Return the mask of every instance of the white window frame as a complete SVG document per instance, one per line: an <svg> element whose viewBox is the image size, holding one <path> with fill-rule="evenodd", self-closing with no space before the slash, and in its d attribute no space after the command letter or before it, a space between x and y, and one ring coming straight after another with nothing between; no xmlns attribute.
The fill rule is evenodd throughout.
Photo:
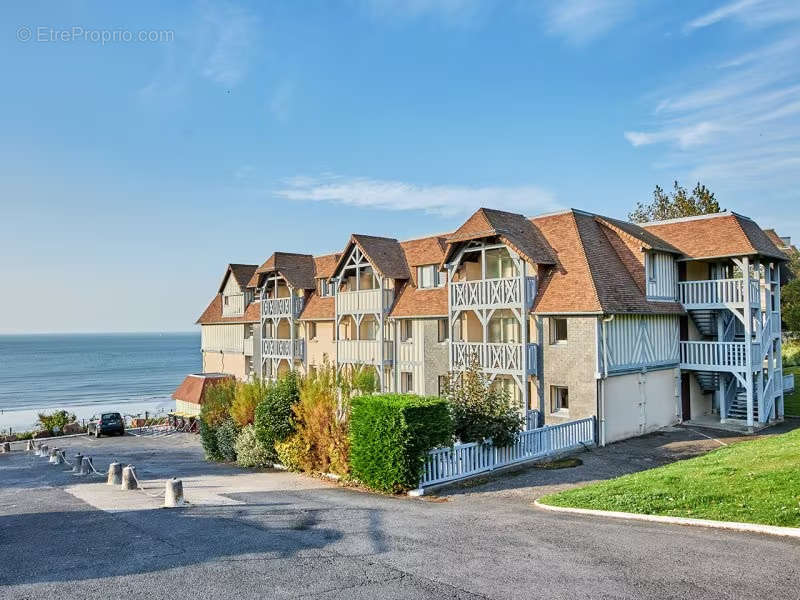
<svg viewBox="0 0 800 600"><path fill-rule="evenodd" d="M400 375L401 393L413 393L413 373L409 371L401 371Z"/></svg>
<svg viewBox="0 0 800 600"><path fill-rule="evenodd" d="M317 323L314 321L307 322L308 336L309 340L317 340Z"/></svg>
<svg viewBox="0 0 800 600"><path fill-rule="evenodd" d="M568 333L569 327L567 318L563 317L550 317L550 345L566 344L568 340ZM557 328L556 321L564 321L565 325L565 335L564 339L557 339Z"/></svg>
<svg viewBox="0 0 800 600"><path fill-rule="evenodd" d="M569 390L568 386L550 385L550 413L556 415L569 415ZM566 393L566 406L563 406L562 401L562 397L560 393L562 391Z"/></svg>
<svg viewBox="0 0 800 600"><path fill-rule="evenodd" d="M441 318L437 320L437 339L439 343L445 343L449 341L449 322L447 318Z"/></svg>
<svg viewBox="0 0 800 600"><path fill-rule="evenodd" d="M400 322L400 341L404 343L409 343L413 342L413 321L410 319L401 319Z"/></svg>

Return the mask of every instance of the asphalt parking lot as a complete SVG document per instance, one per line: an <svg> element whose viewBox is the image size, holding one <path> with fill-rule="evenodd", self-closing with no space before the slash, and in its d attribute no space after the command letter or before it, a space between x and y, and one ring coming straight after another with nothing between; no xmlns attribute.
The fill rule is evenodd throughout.
<svg viewBox="0 0 800 600"><path fill-rule="evenodd" d="M537 477L554 477L553 472L530 470L440 492L436 499L379 496L291 473L244 471L231 466L205 463L196 435L178 434L170 436L59 440L71 458L77 450L93 456L99 470L113 460L136 465L139 477L151 493L158 492L166 477L182 477L189 506L178 509L160 509L161 500L135 491L124 492L106 485L100 477L82 478L20 451L0 457L0 598L384 598L798 598L800 541L769 536L540 512L529 505L540 487L571 485L565 478L586 479L612 459L604 449L583 455L585 470L560 475L562 481L537 482ZM706 443L690 433L677 432L652 441L651 447L663 453ZM616 446L617 462L625 463L624 447ZM640 448L637 460L647 464L647 452Z"/></svg>

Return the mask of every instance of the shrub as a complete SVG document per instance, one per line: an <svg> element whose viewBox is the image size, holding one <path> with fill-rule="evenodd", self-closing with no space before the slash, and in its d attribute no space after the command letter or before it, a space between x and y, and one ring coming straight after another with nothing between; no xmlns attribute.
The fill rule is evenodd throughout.
<svg viewBox="0 0 800 600"><path fill-rule="evenodd" d="M255 434L255 429L253 425L245 425L241 430L236 440L235 445L236 461L239 466L244 467L266 467L271 466L272 462L267 451L258 441Z"/></svg>
<svg viewBox="0 0 800 600"><path fill-rule="evenodd" d="M348 428L349 403L343 398L340 403L338 379L335 368L326 364L323 368L303 380L300 388L299 401L292 407L296 426L296 434L306 451L306 456L302 462L304 470L337 473L345 476L348 471L348 455L349 451Z"/></svg>
<svg viewBox="0 0 800 600"><path fill-rule="evenodd" d="M234 399L237 385L234 379L226 379L209 386L205 392L200 415L201 420L211 427L216 427L229 418L229 411Z"/></svg>
<svg viewBox="0 0 800 600"><path fill-rule="evenodd" d="M303 440L298 434L294 434L285 440L275 443L275 449L279 462L288 469L292 471L299 471L310 470L307 460L308 452L308 448Z"/></svg>
<svg viewBox="0 0 800 600"><path fill-rule="evenodd" d="M507 393L502 390L490 385L479 366L474 362L463 372L449 375L444 395L449 402L453 419L455 435L462 442L481 442L490 438L494 445L500 447L513 444L524 423L523 418L518 409L512 406Z"/></svg>
<svg viewBox="0 0 800 600"><path fill-rule="evenodd" d="M350 423L350 464L353 475L369 487L383 492L398 492L418 486L426 454L430 449L451 442L453 433L452 420L447 402L444 398L394 394L358 396L352 399Z"/></svg>
<svg viewBox="0 0 800 600"><path fill-rule="evenodd" d="M800 366L800 341L796 340L791 340L782 344L782 358L784 367L795 366Z"/></svg>
<svg viewBox="0 0 800 600"><path fill-rule="evenodd" d="M223 456L220 454L217 439L217 428L209 425L201 419L200 424L200 429L201 443L207 460L219 461L223 460Z"/></svg>
<svg viewBox="0 0 800 600"><path fill-rule="evenodd" d="M271 458L275 458L275 444L288 438L295 430L292 407L299 399L298 378L295 372L291 372L266 388L265 399L256 406L254 422L256 437L268 453Z"/></svg>
<svg viewBox="0 0 800 600"><path fill-rule="evenodd" d="M237 424L241 427L254 423L255 410L259 403L265 399L269 385L258 379L245 383L239 383L236 387L233 400L230 409L230 415Z"/></svg>
<svg viewBox="0 0 800 600"><path fill-rule="evenodd" d="M236 460L236 454L235 445L239 433L239 429L234 421L229 418L224 421L216 428L217 446L219 453L225 461L233 462Z"/></svg>
<svg viewBox="0 0 800 600"><path fill-rule="evenodd" d="M38 416L39 425L42 430L52 433L56 431L63 432L65 426L76 421L76 416L64 410L59 410L49 414L45 413L39 413Z"/></svg>

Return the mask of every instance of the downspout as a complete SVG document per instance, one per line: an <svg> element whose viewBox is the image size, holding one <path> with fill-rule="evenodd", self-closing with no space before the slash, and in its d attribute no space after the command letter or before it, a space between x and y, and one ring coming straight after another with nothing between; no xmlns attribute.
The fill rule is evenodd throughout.
<svg viewBox="0 0 800 600"><path fill-rule="evenodd" d="M608 377L608 370L607 366L608 360L607 333L607 323L614 320L615 314L608 316L601 319L602 324L603 350L603 371L601 380L600 411L599 430L600 446L605 446L606 442L606 417L605 394L606 381Z"/></svg>

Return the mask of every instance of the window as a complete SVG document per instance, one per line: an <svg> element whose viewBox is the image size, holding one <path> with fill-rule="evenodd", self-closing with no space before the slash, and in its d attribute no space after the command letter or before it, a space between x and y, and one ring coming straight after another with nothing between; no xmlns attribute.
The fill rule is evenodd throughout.
<svg viewBox="0 0 800 600"><path fill-rule="evenodd" d="M317 338L317 331L316 322L311 321L307 323L308 331L308 338L312 340Z"/></svg>
<svg viewBox="0 0 800 600"><path fill-rule="evenodd" d="M446 276L438 271L435 265L426 265L417 267L417 287L421 289L440 287L444 286L446 282Z"/></svg>
<svg viewBox="0 0 800 600"><path fill-rule="evenodd" d="M497 278L504 278L513 277L517 275L515 266L506 247L505 248L487 250L485 254L486 262L486 278L490 279Z"/></svg>
<svg viewBox="0 0 800 600"><path fill-rule="evenodd" d="M449 337L449 324L448 319L438 319L438 341L443 342L448 341Z"/></svg>
<svg viewBox="0 0 800 600"><path fill-rule="evenodd" d="M651 282L656 280L655 262L655 254L648 254L646 257L648 278Z"/></svg>
<svg viewBox="0 0 800 600"><path fill-rule="evenodd" d="M413 337L413 321L409 319L405 320L400 320L400 342L408 342L412 341Z"/></svg>
<svg viewBox="0 0 800 600"><path fill-rule="evenodd" d="M448 387L448 375L440 375L437 380L438 382L438 395L441 396L445 395Z"/></svg>
<svg viewBox="0 0 800 600"><path fill-rule="evenodd" d="M335 285L327 280L321 278L318 283L318 293L320 297L329 297L334 296L335 290Z"/></svg>
<svg viewBox="0 0 800 600"><path fill-rule="evenodd" d="M551 413L568 413L569 406L568 387L551 386Z"/></svg>
<svg viewBox="0 0 800 600"><path fill-rule="evenodd" d="M550 344L566 343L568 334L567 329L567 318L550 318Z"/></svg>
<svg viewBox="0 0 800 600"><path fill-rule="evenodd" d="M401 372L401 393L409 393L413 391L413 377L411 372Z"/></svg>
<svg viewBox="0 0 800 600"><path fill-rule="evenodd" d="M230 305L229 304L229 298L226 294L224 297L223 295L223 304L226 306Z"/></svg>

